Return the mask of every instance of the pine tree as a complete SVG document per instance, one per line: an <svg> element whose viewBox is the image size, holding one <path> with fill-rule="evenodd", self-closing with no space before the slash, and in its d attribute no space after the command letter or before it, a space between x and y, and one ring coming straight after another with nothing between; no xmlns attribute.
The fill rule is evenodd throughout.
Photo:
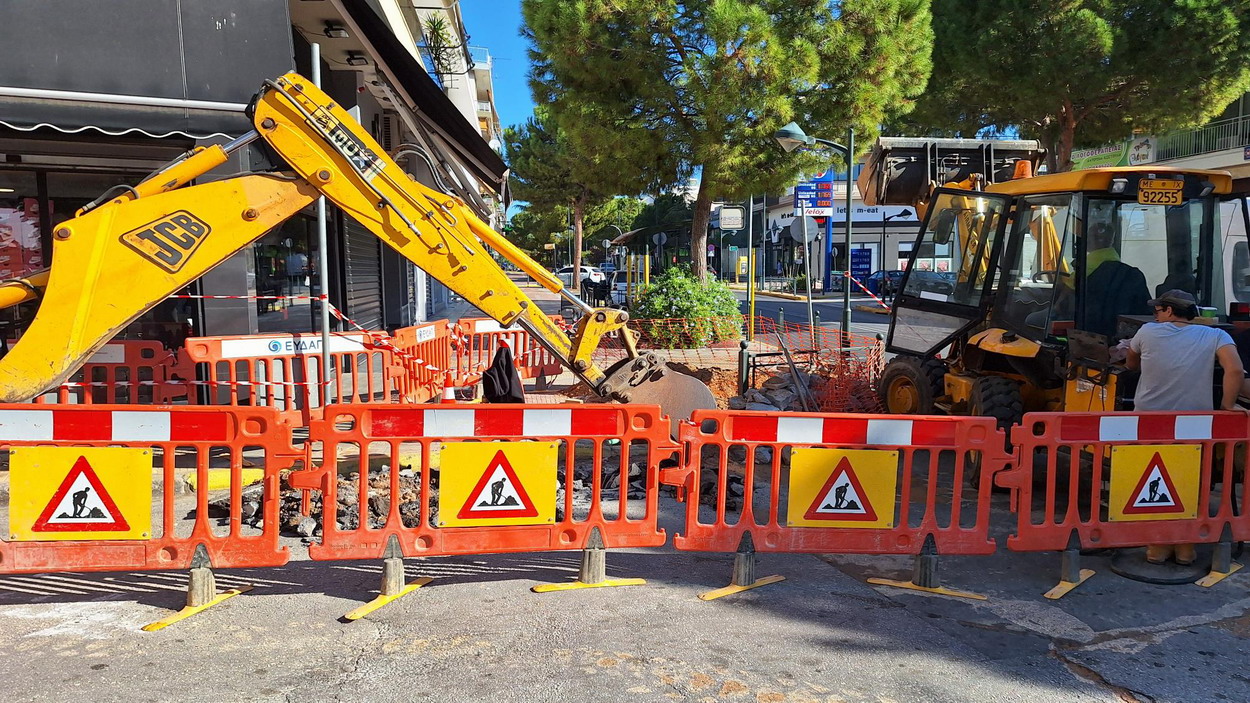
<svg viewBox="0 0 1250 703"><path fill-rule="evenodd" d="M793 119L811 134L833 138L853 126L869 144L883 121L910 108L912 98L922 91L929 72L932 37L927 0L648 0L522 0L527 35L533 43L531 85L538 103L546 104L579 153L598 155L601 167L594 175L611 192L657 192L694 174L700 178L691 231L694 273L706 279L706 236L713 200L740 200L753 193L774 192L796 181L800 174L822 171L835 155L801 151L785 154L772 141L773 133Z"/></svg>

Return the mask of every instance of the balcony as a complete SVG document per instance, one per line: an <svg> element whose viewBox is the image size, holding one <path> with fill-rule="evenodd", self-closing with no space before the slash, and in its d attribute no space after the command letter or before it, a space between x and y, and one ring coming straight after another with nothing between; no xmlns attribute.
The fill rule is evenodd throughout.
<svg viewBox="0 0 1250 703"><path fill-rule="evenodd" d="M1250 145L1250 116L1242 116L1212 122L1197 128L1172 133L1158 137L1156 145L1156 161L1167 161L1243 147Z"/></svg>

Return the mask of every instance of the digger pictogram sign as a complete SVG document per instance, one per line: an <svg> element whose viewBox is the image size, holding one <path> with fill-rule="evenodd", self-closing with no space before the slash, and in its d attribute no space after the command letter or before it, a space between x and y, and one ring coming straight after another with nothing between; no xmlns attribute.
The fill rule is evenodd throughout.
<svg viewBox="0 0 1250 703"><path fill-rule="evenodd" d="M1111 461L1111 482L1109 504L1109 520L1116 521L1189 519L1196 517L1198 493L1201 471L1201 445L1146 445L1142 446L1117 446L1112 448Z"/></svg>
<svg viewBox="0 0 1250 703"><path fill-rule="evenodd" d="M789 526L826 527L893 528L898 467L898 451L828 449L824 448L795 448L792 455L787 512Z"/></svg>
<svg viewBox="0 0 1250 703"><path fill-rule="evenodd" d="M557 444L552 442L471 442L443 444L441 455L439 506L440 517L439 524L447 527L472 526L550 524L555 522L555 504L557 473Z"/></svg>
<svg viewBox="0 0 1250 703"><path fill-rule="evenodd" d="M138 448L93 448L36 447L10 450L11 493L9 527L10 539L17 541L83 540L129 540L150 538L152 462L150 450Z"/></svg>

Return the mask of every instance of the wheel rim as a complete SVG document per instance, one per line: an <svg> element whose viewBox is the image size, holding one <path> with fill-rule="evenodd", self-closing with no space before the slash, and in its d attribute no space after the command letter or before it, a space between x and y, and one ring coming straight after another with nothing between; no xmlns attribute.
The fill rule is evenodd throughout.
<svg viewBox="0 0 1250 703"><path fill-rule="evenodd" d="M920 403L919 391L915 384L908 377L897 377L892 380L887 388L887 409L890 413L909 414L918 412Z"/></svg>

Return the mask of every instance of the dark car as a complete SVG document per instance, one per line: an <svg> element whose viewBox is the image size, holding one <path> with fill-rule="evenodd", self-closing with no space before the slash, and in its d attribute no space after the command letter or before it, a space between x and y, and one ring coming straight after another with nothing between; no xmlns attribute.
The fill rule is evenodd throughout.
<svg viewBox="0 0 1250 703"><path fill-rule="evenodd" d="M943 295L949 295L954 291L955 285L954 273L919 270L912 272L907 285L909 293L916 294L927 292Z"/></svg>
<svg viewBox="0 0 1250 703"><path fill-rule="evenodd" d="M878 270L867 277L864 283L865 287L875 295L885 298L892 297L896 292L904 272L900 270Z"/></svg>

